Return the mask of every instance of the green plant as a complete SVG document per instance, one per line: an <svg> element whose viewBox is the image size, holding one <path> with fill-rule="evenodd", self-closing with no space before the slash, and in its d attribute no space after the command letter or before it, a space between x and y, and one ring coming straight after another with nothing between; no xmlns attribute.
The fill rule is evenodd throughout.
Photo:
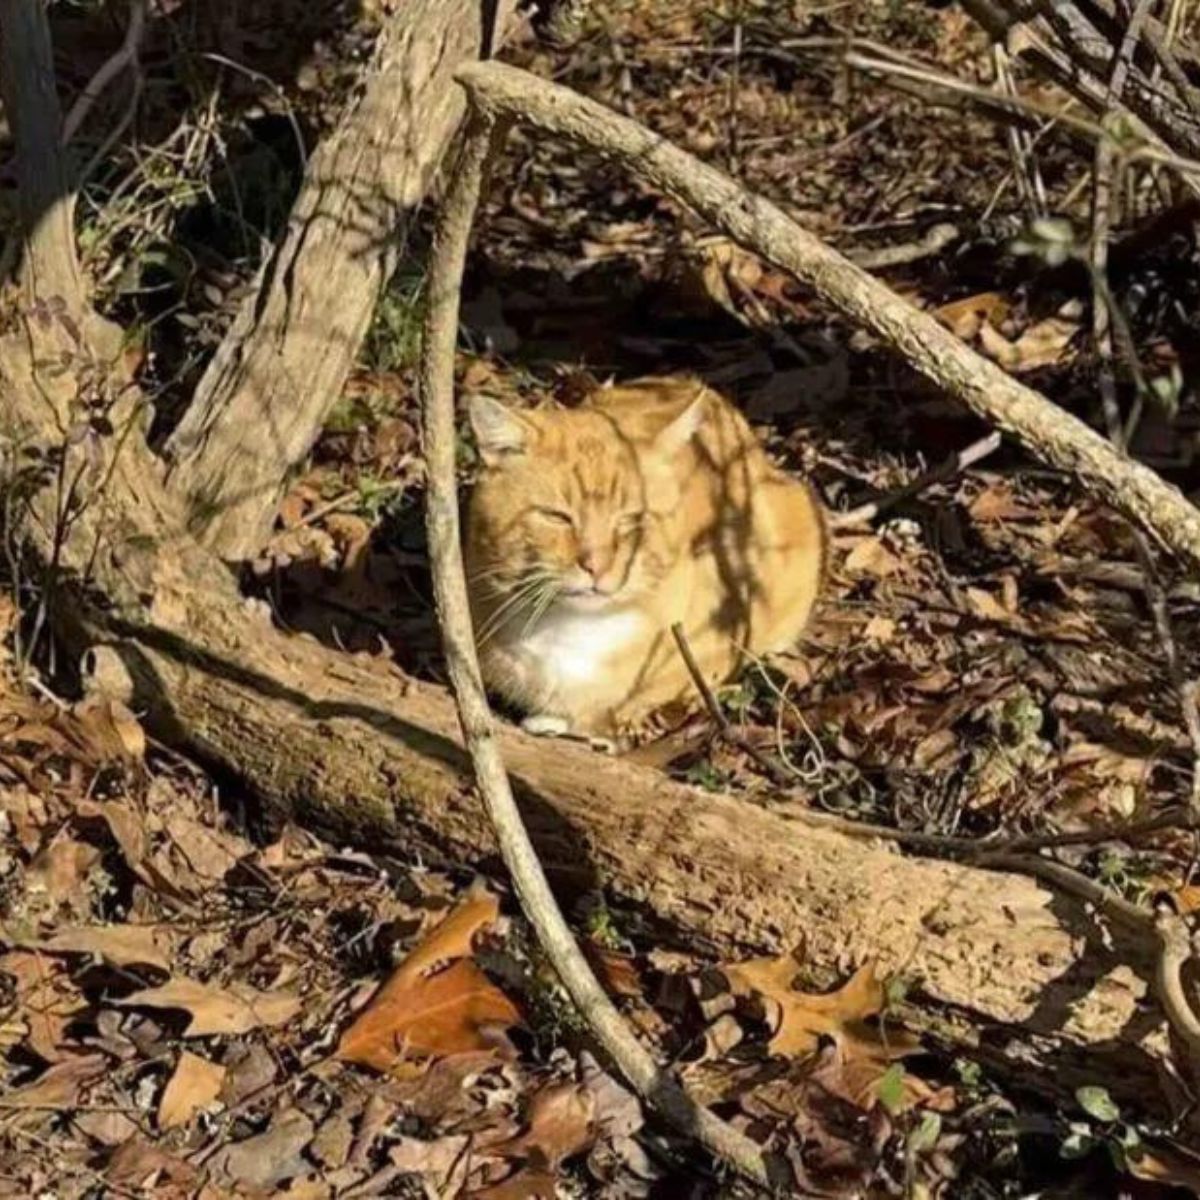
<svg viewBox="0 0 1200 1200"><path fill-rule="evenodd" d="M697 785L711 792L718 792L723 790L727 783L727 776L716 768L707 758L694 764L687 769L684 776L687 782Z"/></svg>
<svg viewBox="0 0 1200 1200"><path fill-rule="evenodd" d="M363 360L367 368L378 371L400 371L414 366L419 353L424 309L424 276L410 267L406 272L403 267L380 299L363 350Z"/></svg>
<svg viewBox="0 0 1200 1200"><path fill-rule="evenodd" d="M1060 1154L1066 1158L1080 1158L1103 1146L1110 1156L1116 1168L1123 1172L1128 1170L1130 1160L1140 1157L1143 1152L1140 1134L1134 1126L1120 1120L1120 1109L1105 1088L1095 1085L1087 1085L1076 1089L1075 1100L1091 1120L1076 1120L1069 1122L1066 1135L1060 1145Z"/></svg>

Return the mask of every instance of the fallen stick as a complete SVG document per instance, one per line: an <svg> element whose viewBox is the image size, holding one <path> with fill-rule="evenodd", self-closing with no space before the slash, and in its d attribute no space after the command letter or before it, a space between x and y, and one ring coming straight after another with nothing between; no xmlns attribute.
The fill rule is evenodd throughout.
<svg viewBox="0 0 1200 1200"><path fill-rule="evenodd" d="M882 496L877 500L865 503L844 512L833 514L829 522L834 529L865 524L896 505L917 495L934 484L950 478L994 453L1001 445L1001 435L994 432L949 455L933 468L906 485Z"/></svg>
<svg viewBox="0 0 1200 1200"><path fill-rule="evenodd" d="M630 173L653 188L668 193L763 259L789 272L856 323L878 335L926 377L1050 464L1072 473L1099 496L1137 522L1192 566L1200 566L1200 511L1151 469L1129 460L1083 422L1019 382L967 346L936 321L813 236L771 202L751 194L724 172L705 164L640 125L562 87L501 63L480 63L462 69L457 75L483 113L498 119L519 120L619 160Z"/></svg>
<svg viewBox="0 0 1200 1200"><path fill-rule="evenodd" d="M428 273L428 299L419 378L428 484L426 519L434 590L450 681L475 778L522 907L542 947L586 1025L636 1092L684 1136L695 1138L723 1162L762 1188L770 1182L762 1150L755 1142L695 1102L639 1042L597 980L560 911L515 802L498 743L476 653L461 546L458 513L454 371L462 283L469 238L494 133L491 121L470 119L452 183L443 201Z"/></svg>

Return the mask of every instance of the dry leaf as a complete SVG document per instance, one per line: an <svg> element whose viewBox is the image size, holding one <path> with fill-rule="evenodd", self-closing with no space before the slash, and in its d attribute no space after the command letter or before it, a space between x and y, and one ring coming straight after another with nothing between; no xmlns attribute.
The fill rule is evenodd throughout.
<svg viewBox="0 0 1200 1200"><path fill-rule="evenodd" d="M324 1120L317 1130L309 1149L310 1155L327 1170L337 1170L345 1164L355 1140L354 1123L346 1113L339 1111Z"/></svg>
<svg viewBox="0 0 1200 1200"><path fill-rule="evenodd" d="M992 621L1008 626L1014 624L1014 615L991 593L978 587L965 587L963 593L967 606L973 615L983 620Z"/></svg>
<svg viewBox="0 0 1200 1200"><path fill-rule="evenodd" d="M219 1034L242 1034L263 1026L272 1027L285 1023L298 1013L302 1004L298 997L283 992L262 992L244 985L232 984L226 989L178 976L159 987L140 990L112 1002L121 1007L144 1007L184 1010L191 1018L183 1033L186 1038Z"/></svg>
<svg viewBox="0 0 1200 1200"><path fill-rule="evenodd" d="M234 1045L223 1055L227 1072L219 1098L226 1107L233 1107L247 1097L272 1083L279 1071L275 1056L257 1041L246 1045Z"/></svg>
<svg viewBox="0 0 1200 1200"><path fill-rule="evenodd" d="M1066 359L1071 342L1080 329L1077 321L1055 316L1037 323L1026 329L1016 341L1010 341L985 320L979 331L980 344L985 353L1010 373L1017 374L1060 363Z"/></svg>
<svg viewBox="0 0 1200 1200"><path fill-rule="evenodd" d="M146 747L145 734L133 712L118 700L99 697L89 697L73 707L71 714L98 762L122 760L130 764L140 763L144 759Z"/></svg>
<svg viewBox="0 0 1200 1200"><path fill-rule="evenodd" d="M76 819L84 821L97 820L103 821L121 851L130 870L150 889L182 899L184 894L174 881L168 878L148 856L144 819L127 804L116 800L102 803L83 798L75 806Z"/></svg>
<svg viewBox="0 0 1200 1200"><path fill-rule="evenodd" d="M844 565L846 571L852 574L862 574L871 575L877 578L885 578L902 569L903 561L886 548L879 537L872 536L859 541L847 555Z"/></svg>
<svg viewBox="0 0 1200 1200"><path fill-rule="evenodd" d="M167 1084L160 1099L157 1118L159 1127L164 1130L187 1123L197 1111L205 1108L216 1100L221 1090L226 1073L226 1068L185 1050L181 1054L175 1070Z"/></svg>
<svg viewBox="0 0 1200 1200"><path fill-rule="evenodd" d="M1126 1155L1127 1170L1136 1178L1190 1190L1194 1194L1200 1196L1200 1157L1186 1151L1166 1146L1143 1149L1139 1155Z"/></svg>
<svg viewBox="0 0 1200 1200"><path fill-rule="evenodd" d="M223 1178L255 1188L272 1189L296 1176L308 1174L311 1168L302 1156L303 1151L313 1138L314 1128L312 1121L297 1109L289 1109L278 1116L265 1132L222 1148L208 1163L210 1176L218 1180Z"/></svg>
<svg viewBox="0 0 1200 1200"><path fill-rule="evenodd" d="M1011 487L1006 481L997 481L986 486L967 506L967 510L972 519L981 523L999 522L1017 519L1025 519L1039 516L1037 510L1021 504L1015 498Z"/></svg>
<svg viewBox="0 0 1200 1200"><path fill-rule="evenodd" d="M591 1090L572 1082L550 1085L540 1090L531 1101L527 1117L527 1130L517 1137L494 1148L505 1156L533 1158L538 1164L553 1167L585 1149L595 1140L596 1099Z"/></svg>
<svg viewBox="0 0 1200 1200"><path fill-rule="evenodd" d="M0 971L15 977L17 1010L27 1029L25 1041L29 1049L47 1062L57 1062L71 1057L71 1050L64 1048L66 1028L88 1009L88 1005L71 980L64 964L54 959L30 950L14 950L0 957Z"/></svg>
<svg viewBox="0 0 1200 1200"><path fill-rule="evenodd" d="M619 953L589 938L582 944L587 958L605 989L612 995L633 998L637 998L643 995L642 983L635 961L631 956Z"/></svg>
<svg viewBox="0 0 1200 1200"><path fill-rule="evenodd" d="M67 1058L55 1063L31 1082L7 1092L3 1101L8 1109L30 1108L39 1109L72 1107L77 1104L82 1089L105 1073L110 1065L107 1057L101 1053Z"/></svg>
<svg viewBox="0 0 1200 1200"><path fill-rule="evenodd" d="M425 939L378 990L366 1008L343 1034L335 1056L386 1071L411 1054L441 1056L496 1047L495 1030L518 1024L522 1018L514 1005L469 958L475 933L496 921L499 907L495 897L479 893L462 901Z"/></svg>
<svg viewBox="0 0 1200 1200"><path fill-rule="evenodd" d="M460 1134L425 1140L405 1136L389 1148L388 1156L392 1164L404 1172L424 1177L436 1190L437 1194L449 1196L458 1194L459 1188L451 1184L465 1176L469 1163L470 1135Z"/></svg>
<svg viewBox="0 0 1200 1200"><path fill-rule="evenodd" d="M872 964L863 965L842 988L827 994L809 994L796 991L791 987L800 965L794 955L757 959L721 968L736 995L757 994L776 1010L769 1052L784 1056L806 1055L816 1050L822 1037L834 1038L847 1056L856 1053L890 1059L915 1050L917 1043L903 1032L888 1037L886 1044L876 1030L865 1024L866 1019L878 1015L884 1007L884 990Z"/></svg>
<svg viewBox="0 0 1200 1200"><path fill-rule="evenodd" d="M83 1110L75 1113L72 1118L72 1127L102 1145L112 1147L124 1144L131 1138L137 1136L139 1129L137 1123L124 1113L119 1111L93 1111Z"/></svg>
<svg viewBox="0 0 1200 1200"><path fill-rule="evenodd" d="M69 904L81 911L87 908L85 886L89 873L101 861L102 853L98 848L74 839L61 830L43 850L37 854L26 875L26 886L31 894L41 893L56 905Z"/></svg>
<svg viewBox="0 0 1200 1200"><path fill-rule="evenodd" d="M250 846L241 844L239 839L223 835L183 813L168 813L164 820L166 832L193 871L207 881L220 880L236 865L240 852L249 852Z"/></svg>
<svg viewBox="0 0 1200 1200"><path fill-rule="evenodd" d="M172 937L169 930L153 925L117 925L113 926L82 926L62 929L52 937L35 943L21 943L48 953L75 953L96 955L117 967L151 966L169 972Z"/></svg>
<svg viewBox="0 0 1200 1200"><path fill-rule="evenodd" d="M973 339L979 332L984 320L998 326L1007 316L1009 305L1004 296L996 292L985 292L962 298L933 309L933 315L951 330L956 336L965 341Z"/></svg>
<svg viewBox="0 0 1200 1200"><path fill-rule="evenodd" d="M555 1200L558 1194L556 1180L551 1173L538 1170L523 1170L500 1183L471 1193L473 1200Z"/></svg>
<svg viewBox="0 0 1200 1200"><path fill-rule="evenodd" d="M280 502L277 515L278 522L283 529L291 529L301 525L312 498L314 489L302 482L286 494Z"/></svg>
<svg viewBox="0 0 1200 1200"><path fill-rule="evenodd" d="M1200 910L1200 886L1192 885L1185 885L1174 889L1170 893L1170 900L1177 912L1184 916Z"/></svg>
<svg viewBox="0 0 1200 1200"><path fill-rule="evenodd" d="M140 1137L134 1137L119 1147L105 1165L105 1179L111 1188L142 1195L144 1189L152 1184L155 1194L169 1194L173 1188L182 1189L194 1183L198 1169L185 1161L169 1154Z"/></svg>

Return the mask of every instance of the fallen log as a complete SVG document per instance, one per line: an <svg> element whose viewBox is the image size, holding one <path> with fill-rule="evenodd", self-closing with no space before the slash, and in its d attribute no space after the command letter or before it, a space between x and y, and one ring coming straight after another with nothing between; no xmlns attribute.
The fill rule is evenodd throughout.
<svg viewBox="0 0 1200 1200"><path fill-rule="evenodd" d="M1102 1080L1161 1115L1167 1106L1156 1077L1164 1062L1145 1039L1164 1024L1147 986L1153 968L1146 946L1088 912L1086 906L1020 876L900 855L892 848L806 825L738 796L711 794L671 782L650 770L506 729L499 740L525 820L548 877L563 898L598 887L666 939L682 941L724 958L804 946L818 977L831 982L868 959L913 981L912 998L934 1014L939 1037L949 1044L983 1050L1023 1073L1035 1068L1060 1087ZM104 652L119 657L132 679L130 698L158 735L231 773L275 809L335 840L495 873L500 869L494 838L472 784L453 706L443 689L404 678L383 663L350 659L303 639L280 636L243 604L179 580L159 597L159 611L176 613L179 625L128 624Z"/></svg>

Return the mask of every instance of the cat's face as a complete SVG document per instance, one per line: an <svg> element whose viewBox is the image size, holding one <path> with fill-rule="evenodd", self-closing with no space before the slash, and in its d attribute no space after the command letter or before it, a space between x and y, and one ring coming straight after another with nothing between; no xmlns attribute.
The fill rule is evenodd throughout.
<svg viewBox="0 0 1200 1200"><path fill-rule="evenodd" d="M674 562L672 515L680 496L681 449L693 433L699 415L688 410L652 435L617 424L608 413L587 409L517 413L487 398L474 398L469 411L484 465L471 502L472 585L511 595L514 608L548 609L551 605L596 612L633 602L654 589Z"/></svg>

